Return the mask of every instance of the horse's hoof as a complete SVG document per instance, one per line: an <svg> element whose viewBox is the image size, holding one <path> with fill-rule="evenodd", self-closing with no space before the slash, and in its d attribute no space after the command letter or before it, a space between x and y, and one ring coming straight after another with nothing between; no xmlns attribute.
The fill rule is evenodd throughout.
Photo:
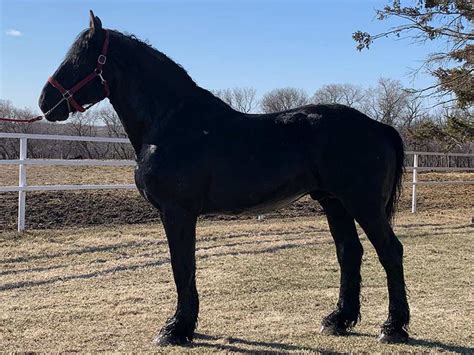
<svg viewBox="0 0 474 355"><path fill-rule="evenodd" d="M344 329L340 328L335 325L322 325L320 330L320 334L325 335L339 336L348 334L346 333L348 332Z"/></svg>
<svg viewBox="0 0 474 355"><path fill-rule="evenodd" d="M158 346L166 346L181 345L185 345L191 342L184 336L179 336L172 334L160 334L154 339L153 343Z"/></svg>
<svg viewBox="0 0 474 355"><path fill-rule="evenodd" d="M398 331L394 331L388 332L382 331L380 335L377 340L381 343L391 344L396 343L404 343L408 342L409 337L407 332L404 330L396 330Z"/></svg>

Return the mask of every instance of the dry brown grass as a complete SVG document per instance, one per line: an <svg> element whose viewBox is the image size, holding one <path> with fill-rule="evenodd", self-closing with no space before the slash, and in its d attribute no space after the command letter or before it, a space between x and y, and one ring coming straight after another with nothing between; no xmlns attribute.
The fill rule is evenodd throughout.
<svg viewBox="0 0 474 355"><path fill-rule="evenodd" d="M92 166L88 167L74 166L27 166L27 179L29 185L50 185L81 184L127 184L134 183L133 178L133 167L110 167ZM0 170L0 185L4 186L9 185L18 185L18 166L12 165L4 165Z"/></svg>
<svg viewBox="0 0 474 355"><path fill-rule="evenodd" d="M405 264L412 312L411 333L413 340L409 345L381 345L375 341L380 325L386 316L387 300L384 274L372 248L364 237L362 322L356 327L354 336L342 337L321 336L318 332L321 318L330 311L337 298L339 270L332 241L323 217L256 221L205 221L200 223L198 231L198 283L201 299L199 335L191 347L158 349L167 352L250 351L295 352L335 351L339 352L370 351L384 352L401 351L473 351L472 322L474 316L473 287L473 228L470 224L471 210L457 210L442 213L400 214L396 230L405 245ZM175 295L164 235L160 225L137 225L133 226L111 226L28 232L21 236L15 233L2 233L0 239L0 348L5 351L157 351L150 341L174 308Z"/></svg>

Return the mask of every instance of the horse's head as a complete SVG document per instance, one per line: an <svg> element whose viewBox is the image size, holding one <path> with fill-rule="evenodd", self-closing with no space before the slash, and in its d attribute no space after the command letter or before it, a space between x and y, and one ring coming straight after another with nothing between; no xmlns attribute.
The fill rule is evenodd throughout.
<svg viewBox="0 0 474 355"><path fill-rule="evenodd" d="M61 64L45 85L39 98L39 105L45 116L50 121L62 121L67 119L70 113L78 111L84 111L83 105L96 103L108 96L108 85L103 76L102 68L106 61L106 57L108 46L108 31L103 29L100 19L90 11L90 28L80 33Z"/></svg>

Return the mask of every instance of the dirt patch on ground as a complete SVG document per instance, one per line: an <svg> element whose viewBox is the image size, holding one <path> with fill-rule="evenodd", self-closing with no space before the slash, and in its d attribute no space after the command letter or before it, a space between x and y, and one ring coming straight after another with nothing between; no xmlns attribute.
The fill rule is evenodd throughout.
<svg viewBox="0 0 474 355"><path fill-rule="evenodd" d="M52 352L144 352L159 351L170 353L222 351L287 353L292 352L375 352L379 353L432 352L474 352L472 333L473 305L472 301L474 253L469 213L464 209L442 212L422 212L414 216L406 212L399 215L396 231L405 247L405 270L412 314L410 329L412 340L408 345L385 345L375 342L380 326L387 316L387 295L385 275L372 246L362 234L361 240L364 247L361 321L350 336L341 337L323 336L318 333L321 319L333 309L338 295L339 271L333 243L324 217L228 221L201 221L198 228L197 258L198 270L197 278L201 307L197 338L192 346L158 349L151 344L153 337L173 310L176 300L165 236L161 227L155 224L127 226L119 225L28 232L22 235L9 231L0 234L0 343L3 352L29 351Z"/></svg>
<svg viewBox="0 0 474 355"><path fill-rule="evenodd" d="M135 224L160 221L156 210L135 191L111 190L103 191L82 191L32 192L27 194L27 228L36 229L98 225L103 224ZM133 168L129 167L120 168L114 167L44 167L30 166L28 170L28 181L29 185L76 184L124 184L133 183ZM440 186L418 186L418 209L422 211L445 210L462 208L471 209L474 198L474 185L444 185ZM284 209L265 215L265 219L321 215L322 211L320 205L307 196ZM2 193L0 197L1 212L0 217L0 230L15 230L17 221L17 193ZM425 173L419 174L419 181L474 180L473 173ZM0 171L0 185L17 185L17 167L7 166ZM411 205L411 186L405 186L399 208L400 212L409 210ZM202 216L202 220L244 220L256 217L246 216ZM411 176L407 173L405 181L410 182Z"/></svg>
<svg viewBox="0 0 474 355"><path fill-rule="evenodd" d="M135 191L116 191L92 191L70 192L63 191L53 192L33 192L27 194L27 206L26 210L27 220L27 229L38 229L96 225L105 224L136 224L152 222L159 222L159 213ZM309 198L305 198L282 210L266 215L265 218L279 218L321 214L322 210L318 203ZM2 213L0 217L0 230L12 230L16 228L17 218L17 193L0 194L0 206L2 206ZM200 220L244 220L254 218L254 216L219 216L202 216Z"/></svg>

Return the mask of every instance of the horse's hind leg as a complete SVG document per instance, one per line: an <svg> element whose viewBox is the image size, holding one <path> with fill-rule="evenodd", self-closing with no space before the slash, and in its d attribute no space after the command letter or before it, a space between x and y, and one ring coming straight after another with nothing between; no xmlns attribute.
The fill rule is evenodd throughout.
<svg viewBox="0 0 474 355"><path fill-rule="evenodd" d="M155 341L158 345L164 345L183 344L192 340L198 315L199 307L199 303L195 277L195 231L197 218L186 211L178 207L163 207L161 217L165 230L168 241L174 278L178 295L176 311L173 317L170 318L160 332Z"/></svg>
<svg viewBox="0 0 474 355"><path fill-rule="evenodd" d="M402 342L408 340L407 328L409 321L409 309L406 294L403 266L403 246L395 235L386 216L383 207L377 208L366 207L376 205L368 203L357 208L351 208L356 219L364 230L368 238L375 248L380 261L386 272L389 297L389 313L388 318L383 325L379 340L382 342Z"/></svg>
<svg viewBox="0 0 474 355"><path fill-rule="evenodd" d="M338 335L344 334L357 323L359 318L360 304L360 286L361 280L360 271L363 249L359 239L353 217L349 214L340 201L334 198L324 198L319 201L327 216L329 227L336 246L337 256L341 271L340 284L339 299L335 310L323 319L322 324L321 332L325 334Z"/></svg>

